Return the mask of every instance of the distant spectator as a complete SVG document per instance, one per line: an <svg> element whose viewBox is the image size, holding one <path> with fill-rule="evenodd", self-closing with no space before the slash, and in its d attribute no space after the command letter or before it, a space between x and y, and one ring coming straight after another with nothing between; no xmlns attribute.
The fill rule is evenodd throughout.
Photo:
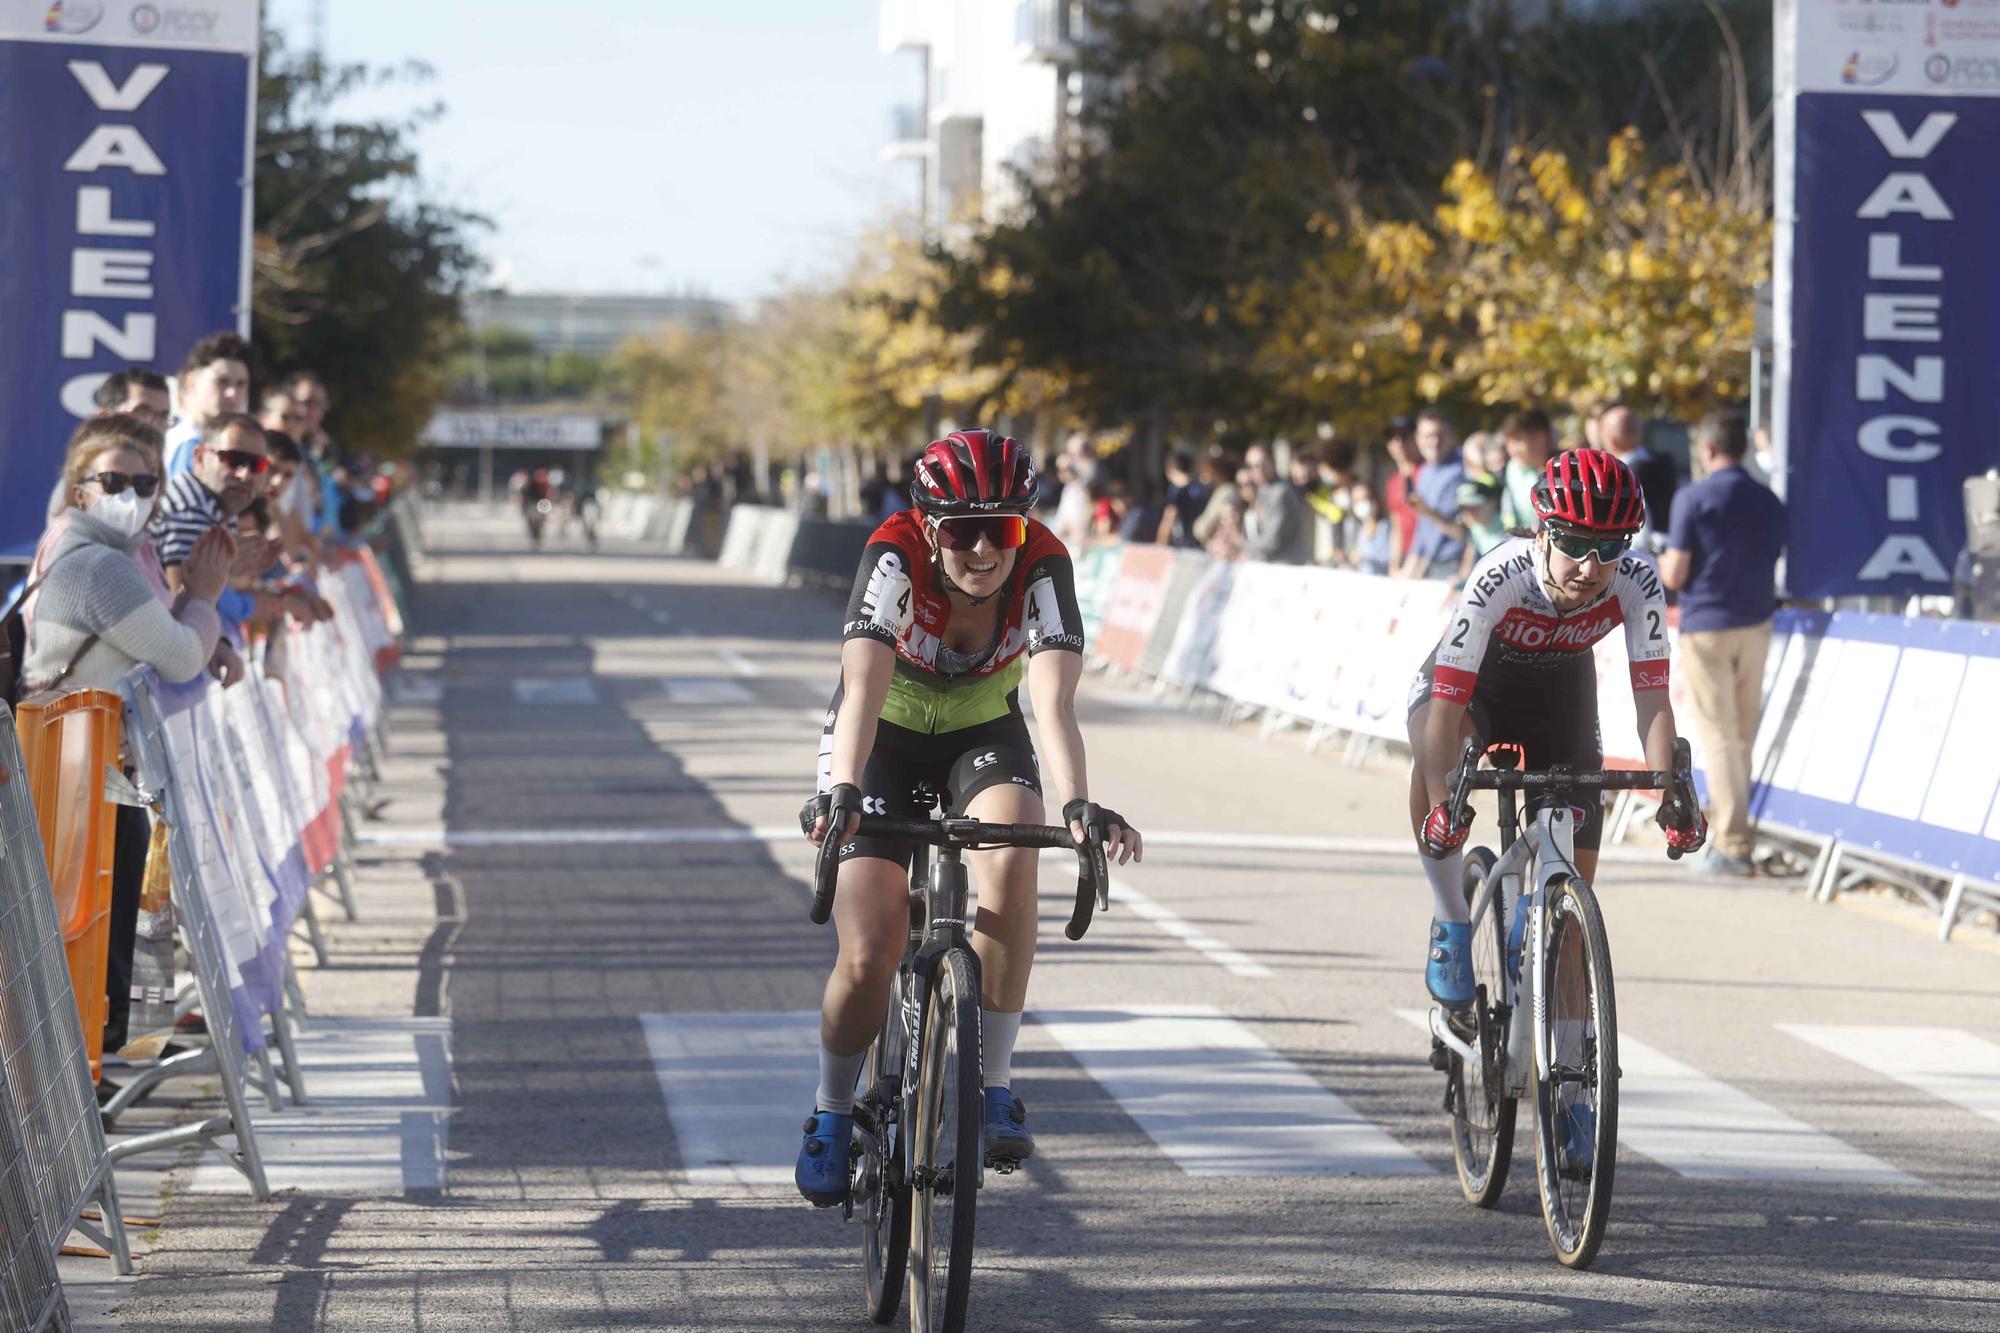
<svg viewBox="0 0 2000 1333"><path fill-rule="evenodd" d="M204 429L219 417L247 411L254 357L248 342L234 332L224 331L205 336L191 349L178 375L178 418L167 433L165 461L168 478L187 473L192 468L194 451Z"/></svg>
<svg viewBox="0 0 2000 1333"><path fill-rule="evenodd" d="M1242 460L1234 455L1212 452L1203 457L1200 468L1202 483L1209 488L1209 499L1193 526L1194 537L1204 549L1209 549L1219 527L1227 521L1237 521L1240 538L1240 497L1237 490L1237 477L1242 468ZM1230 519L1234 510L1235 520Z"/></svg>
<svg viewBox="0 0 2000 1333"><path fill-rule="evenodd" d="M1754 873L1750 814L1751 748L1760 722L1763 679L1775 608L1775 568L1783 550L1785 519L1783 503L1742 467L1749 440L1742 415L1715 411L1696 426L1693 440L1702 479L1682 489L1673 500L1669 533L1659 565L1663 583L1681 593L1678 651L1703 745L1716 844L1698 868L1714 874L1745 877Z"/></svg>
<svg viewBox="0 0 2000 1333"><path fill-rule="evenodd" d="M1111 538L1119 535L1129 506L1129 491L1122 481L1108 480L1100 483L1093 483L1091 490L1093 507L1091 533L1095 538Z"/></svg>
<svg viewBox="0 0 2000 1333"><path fill-rule="evenodd" d="M1679 484L1678 470L1671 459L1653 454L1645 445L1643 425L1634 410L1621 404L1609 407L1600 419L1599 430L1603 448L1626 463L1639 481L1645 503L1646 521L1636 541L1646 550L1656 553L1664 544L1666 526L1670 519L1673 496Z"/></svg>
<svg viewBox="0 0 2000 1333"><path fill-rule="evenodd" d="M170 479L153 522L153 533L169 586L178 591L183 585L182 567L201 534L215 526L234 528L234 519L263 493L270 460L264 431L254 419L237 413L214 422L197 445L193 470ZM317 618L311 594L296 588L278 590L256 587L228 587L216 601L227 632L243 626L271 624L287 612L306 622ZM268 568L276 554L274 547L258 539L238 542L231 573L238 581L253 580ZM224 676L224 685L233 685L241 672Z"/></svg>
<svg viewBox="0 0 2000 1333"><path fill-rule="evenodd" d="M1129 495L1128 501L1119 522L1118 535L1126 541L1150 544L1156 542L1164 521L1165 505L1160 491L1149 486Z"/></svg>
<svg viewBox="0 0 2000 1333"><path fill-rule="evenodd" d="M1425 409L1417 418L1415 440L1422 465L1406 498L1419 517L1409 553L1400 570L1405 577L1454 578L1459 574L1465 549L1464 535L1457 525L1456 500L1459 486L1466 478L1459 456L1455 428L1447 416L1437 409Z"/></svg>
<svg viewBox="0 0 2000 1333"><path fill-rule="evenodd" d="M1185 451L1176 451L1166 460L1165 473L1168 486L1165 504L1157 531L1157 541L1178 547L1195 548L1200 544L1194 534L1194 525L1208 503L1212 489L1205 479L1197 479L1193 459Z"/></svg>
<svg viewBox="0 0 2000 1333"><path fill-rule="evenodd" d="M1385 447L1394 471L1383 484L1382 495L1385 511L1392 528L1392 571L1400 567L1407 559L1414 536L1418 514L1408 500L1422 462L1414 442L1414 421L1408 417L1398 417L1392 421Z"/></svg>
<svg viewBox="0 0 2000 1333"><path fill-rule="evenodd" d="M1455 498L1457 524L1464 530L1470 559L1464 572L1469 575L1469 562L1481 557L1507 539L1507 532L1500 518L1501 486L1491 477L1468 477L1460 483Z"/></svg>
<svg viewBox="0 0 2000 1333"><path fill-rule="evenodd" d="M1504 486L1508 453L1504 438L1499 431L1481 432L1482 445L1481 454L1482 472Z"/></svg>
<svg viewBox="0 0 2000 1333"><path fill-rule="evenodd" d="M1244 515L1244 552L1248 558L1274 563L1309 564L1312 553L1312 537L1306 510L1296 491L1281 479L1269 447L1257 444L1246 451L1245 462L1257 485L1253 502Z"/></svg>
<svg viewBox="0 0 2000 1333"><path fill-rule="evenodd" d="M1475 431L1465 439L1460 451L1460 461L1468 479L1489 481L1498 486L1500 479L1498 473L1487 463L1489 442L1497 444L1497 438L1491 432ZM1504 446L1502 446L1501 456L1504 466Z"/></svg>
<svg viewBox="0 0 2000 1333"><path fill-rule="evenodd" d="M1503 422L1500 431L1508 458L1503 477L1502 521L1509 530L1533 531L1537 525L1531 494L1547 462L1555 453L1552 427L1546 412L1530 408L1510 414Z"/></svg>
<svg viewBox="0 0 2000 1333"><path fill-rule="evenodd" d="M1316 483L1305 497L1315 521L1314 561L1321 564L1343 564L1349 492L1355 451L1351 442L1331 439L1315 452Z"/></svg>
<svg viewBox="0 0 2000 1333"><path fill-rule="evenodd" d="M1089 490L1097 477L1097 460L1089 451L1089 435L1078 430L1070 435L1056 461L1056 472L1064 487L1056 508L1054 527L1057 534L1072 549L1082 546L1091 536L1095 513L1095 498Z"/></svg>
<svg viewBox="0 0 2000 1333"><path fill-rule="evenodd" d="M128 415L159 431L166 431L170 421L171 397L168 382L157 372L140 368L129 368L109 375L93 396L99 416L118 414Z"/></svg>
<svg viewBox="0 0 2000 1333"><path fill-rule="evenodd" d="M1375 493L1365 484L1357 482L1350 486L1348 494L1348 516L1344 525L1343 544L1349 566L1364 573L1385 575L1389 572L1393 549L1392 527Z"/></svg>

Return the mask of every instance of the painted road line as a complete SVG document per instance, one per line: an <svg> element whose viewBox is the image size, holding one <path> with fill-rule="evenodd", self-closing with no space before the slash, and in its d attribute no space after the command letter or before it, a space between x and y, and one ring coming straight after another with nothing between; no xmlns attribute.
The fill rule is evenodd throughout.
<svg viewBox="0 0 2000 1333"><path fill-rule="evenodd" d="M660 625L666 625L672 623L672 616L666 611L656 609L650 612L650 617L653 622Z"/></svg>
<svg viewBox="0 0 2000 1333"><path fill-rule="evenodd" d="M1033 1010L1032 1017L1185 1173L1198 1176L1336 1174L1359 1175L1429 1175L1432 1169L1420 1158L1363 1117L1245 1026L1208 1005Z"/></svg>
<svg viewBox="0 0 2000 1333"><path fill-rule="evenodd" d="M269 1113L259 1101L254 1116L257 1141L271 1187L309 1195L335 1193L401 1197L407 1190L444 1188L447 1132L453 1099L449 1054L450 1020L441 1018L359 1019L317 1017L295 1040L309 1103ZM244 1181L234 1169L210 1157L201 1159L188 1184L193 1192L241 1195Z"/></svg>
<svg viewBox="0 0 2000 1333"><path fill-rule="evenodd" d="M1741 1181L1778 1181L1910 1186L1920 1184L1915 1178L1620 1031L1619 1142L1686 1178ZM1428 1033L1428 1010L1397 1009L1397 1015Z"/></svg>
<svg viewBox="0 0 2000 1333"><path fill-rule="evenodd" d="M1224 833L1190 834L1148 834L1145 840L1149 849L1174 847L1252 851L1305 851L1337 855L1414 854L1413 845L1406 839L1363 837L1294 838ZM750 840L742 827L724 826L650 830L565 828L510 830L508 836L519 843L565 845L581 842L657 841L676 844L700 842L736 843L747 840L788 841L798 837L795 825L760 826ZM446 838L445 832L433 826L361 831L360 841L380 843L420 842L430 845ZM663 689L679 684L742 691L746 700L755 698L737 681L702 678L666 678ZM824 708L803 709L803 714L823 724ZM1072 854L1056 848L1052 854L1067 858ZM451 840L464 835L459 831L451 831Z"/></svg>
<svg viewBox="0 0 2000 1333"><path fill-rule="evenodd" d="M719 706L754 703L754 696L748 688L734 680L693 677L668 677L661 682L670 703L693 706Z"/></svg>
<svg viewBox="0 0 2000 1333"><path fill-rule="evenodd" d="M818 1014L803 1012L643 1013L640 1018L673 1130L684 1177L689 1183L791 1187L800 1134L813 1094L818 1046Z"/></svg>
<svg viewBox="0 0 2000 1333"><path fill-rule="evenodd" d="M1621 1032L1618 1051L1624 1076L1620 1087L1619 1141L1684 1177L1704 1179L1915 1186L1916 1178L1650 1046Z"/></svg>
<svg viewBox="0 0 2000 1333"><path fill-rule="evenodd" d="M1259 978L1273 976L1271 969L1211 936L1122 879L1112 878L1110 902L1113 909L1123 907L1237 976Z"/></svg>
<svg viewBox="0 0 2000 1333"><path fill-rule="evenodd" d="M518 677L512 683L517 702L524 706L588 705L598 702L597 690L591 680L581 675L551 678Z"/></svg>
<svg viewBox="0 0 2000 1333"><path fill-rule="evenodd" d="M2000 1044L1958 1029L1923 1027L1780 1024L1779 1029L1812 1045L1992 1121L2000 1123Z"/></svg>
<svg viewBox="0 0 2000 1333"><path fill-rule="evenodd" d="M716 655L739 676L753 678L761 676L761 670L755 662L738 652L726 649L719 649Z"/></svg>

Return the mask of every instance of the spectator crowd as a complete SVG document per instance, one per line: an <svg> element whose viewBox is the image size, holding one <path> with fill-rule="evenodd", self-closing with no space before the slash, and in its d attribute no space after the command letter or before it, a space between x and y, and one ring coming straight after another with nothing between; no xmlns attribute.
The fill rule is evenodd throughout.
<svg viewBox="0 0 2000 1333"><path fill-rule="evenodd" d="M362 524L389 498L389 475L373 459L348 456L326 429L332 404L324 376L304 368L261 382L253 349L233 331L205 336L189 351L173 384L153 371L134 367L109 375L95 395L98 411L71 436L33 561L8 603L9 656L4 687L8 700L88 689L115 690L133 667L148 666L173 685L209 676L223 689L242 682L253 654L267 676L286 677L286 636L334 615L315 585L322 572L345 562ZM115 1053L128 1044L135 936L150 830L144 809L117 808L104 1050ZM108 1077L100 1087L101 1099L116 1089Z"/></svg>

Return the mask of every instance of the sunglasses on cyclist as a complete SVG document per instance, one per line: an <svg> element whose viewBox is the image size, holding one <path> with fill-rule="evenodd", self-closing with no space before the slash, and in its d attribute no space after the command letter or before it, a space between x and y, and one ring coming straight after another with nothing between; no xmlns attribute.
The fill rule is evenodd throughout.
<svg viewBox="0 0 2000 1333"><path fill-rule="evenodd" d="M983 536L994 550L1010 550L1023 546L1027 539L1027 520L1021 515L984 515L942 518L932 524L941 548L956 551L967 551L975 548Z"/></svg>
<svg viewBox="0 0 2000 1333"><path fill-rule="evenodd" d="M155 474L130 474L114 471L85 475L80 481L95 483L106 496L120 495L129 485L141 499L153 497L161 479Z"/></svg>
<svg viewBox="0 0 2000 1333"><path fill-rule="evenodd" d="M247 451L230 449L222 449L211 451L229 470L245 472L253 476L263 474L270 467L270 460L268 456Z"/></svg>
<svg viewBox="0 0 2000 1333"><path fill-rule="evenodd" d="M1555 549L1573 560L1581 562L1594 555L1600 565L1609 565L1615 562L1630 549L1632 538L1630 534L1604 537L1552 527L1549 531L1551 543Z"/></svg>

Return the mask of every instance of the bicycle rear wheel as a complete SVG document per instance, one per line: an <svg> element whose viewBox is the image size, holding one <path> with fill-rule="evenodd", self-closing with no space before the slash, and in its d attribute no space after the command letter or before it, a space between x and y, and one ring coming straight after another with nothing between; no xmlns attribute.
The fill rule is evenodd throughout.
<svg viewBox="0 0 2000 1333"><path fill-rule="evenodd" d="M981 1084L978 965L969 950L954 948L938 960L923 1030L914 1143L914 1166L911 1184L913 1222L910 1258L912 1329L917 1333L959 1333L966 1319L974 1242L975 1209L983 1172L983 1102Z"/></svg>
<svg viewBox="0 0 2000 1333"><path fill-rule="evenodd" d="M1548 934L1542 981L1549 1067L1536 1069L1537 1154L1539 1187L1548 1234L1557 1259L1567 1267L1586 1268L1594 1260L1608 1228L1616 1155L1619 1068L1611 960L1600 908L1588 883L1571 876L1550 889L1547 906Z"/></svg>
<svg viewBox="0 0 2000 1333"><path fill-rule="evenodd" d="M874 1132L856 1135L862 1152L854 1187L854 1205L863 1225L863 1251L867 1306L870 1317L877 1324L891 1323L901 1302L910 1245L911 1212L902 1163L899 1116L902 1064L900 1058L904 995L910 979L899 970L882 1031L867 1053L861 1074L863 1102L874 1122Z"/></svg>
<svg viewBox="0 0 2000 1333"><path fill-rule="evenodd" d="M1506 1001L1506 922L1496 901L1479 923L1471 945L1476 994L1466 1038L1481 1060L1469 1063L1455 1053L1450 1056L1451 1134L1455 1162L1462 1195L1475 1206L1491 1208L1499 1200L1509 1171L1516 1124L1517 1100L1505 1092L1509 1011ZM1474 906L1496 861L1493 852L1481 846L1467 853L1464 884L1468 904Z"/></svg>

